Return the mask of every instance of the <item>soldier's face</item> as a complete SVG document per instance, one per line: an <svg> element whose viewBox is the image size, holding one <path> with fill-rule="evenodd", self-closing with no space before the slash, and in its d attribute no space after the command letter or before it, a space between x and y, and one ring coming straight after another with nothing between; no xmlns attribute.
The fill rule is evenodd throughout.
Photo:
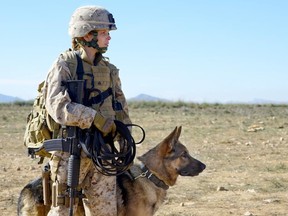
<svg viewBox="0 0 288 216"><path fill-rule="evenodd" d="M109 46L109 42L111 38L109 31L110 30L99 30L98 33L97 37L98 41L99 48L100 47L107 47Z"/></svg>

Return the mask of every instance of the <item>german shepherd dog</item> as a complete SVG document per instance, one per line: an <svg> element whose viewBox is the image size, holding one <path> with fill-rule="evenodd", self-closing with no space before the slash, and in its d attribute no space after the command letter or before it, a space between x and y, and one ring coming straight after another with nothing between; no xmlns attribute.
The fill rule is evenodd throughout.
<svg viewBox="0 0 288 216"><path fill-rule="evenodd" d="M175 128L165 139L156 146L138 158L142 164L134 164L126 173L117 176L117 202L118 216L150 216L154 215L164 201L168 187L175 185L178 176L196 176L206 168L205 164L193 158L189 153L186 147L178 140L181 133L181 126ZM43 197L42 179L39 178L27 184L22 190L18 202L18 216L31 215L40 216L47 215L50 207L48 206L44 206ZM76 215L85 215L84 211L82 207L78 207L77 210Z"/></svg>

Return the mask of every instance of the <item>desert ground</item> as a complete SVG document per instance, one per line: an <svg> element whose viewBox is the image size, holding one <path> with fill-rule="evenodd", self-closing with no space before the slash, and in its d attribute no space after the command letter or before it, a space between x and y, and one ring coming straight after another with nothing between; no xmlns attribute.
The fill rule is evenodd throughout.
<svg viewBox="0 0 288 216"><path fill-rule="evenodd" d="M141 145L137 146L137 154L140 155L158 143L165 137L177 126L182 126L181 142L186 145L192 156L206 164L206 170L197 177L179 177L176 185L168 190L167 198L162 206L156 214L158 216L226 216L230 215L249 216L288 216L288 105L249 105L197 104L177 102L173 103L130 103L130 114L134 123L143 126L146 132L146 139ZM16 215L17 200L22 187L41 173L41 165L37 164L38 160L28 158L22 141L25 128L26 118L32 106L15 105L0 105L0 209L1 215ZM137 140L137 130L133 134Z"/></svg>

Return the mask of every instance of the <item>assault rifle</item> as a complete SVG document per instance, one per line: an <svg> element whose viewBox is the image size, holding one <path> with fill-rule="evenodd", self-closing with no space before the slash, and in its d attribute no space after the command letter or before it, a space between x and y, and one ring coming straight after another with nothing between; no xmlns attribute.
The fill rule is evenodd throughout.
<svg viewBox="0 0 288 216"><path fill-rule="evenodd" d="M69 204L70 202L69 216L73 216L73 207L75 198L81 197L82 193L76 189L79 183L80 163L81 146L80 141L80 134L81 132L79 127L73 126L66 126L67 136L66 138L58 139L53 139L44 141L44 147L46 151L56 151L54 150L60 151L69 152L70 156L68 162L67 184L68 188L68 195L70 199ZM84 93L83 94L84 86L84 80L71 80L64 83L67 87L68 91L70 97L73 102L82 104L83 97Z"/></svg>
<svg viewBox="0 0 288 216"><path fill-rule="evenodd" d="M77 191L77 187L79 183L80 164L81 146L79 138L80 129L78 127L74 126L67 126L67 139L70 140L70 147L69 151L70 155L68 162L68 166L67 183L69 194L70 199L70 203L69 216L73 216L73 211L74 199L80 195L81 195L81 192ZM70 97L73 102L82 104L84 96L84 80L76 80L74 81L66 81L65 85L66 84L68 91Z"/></svg>

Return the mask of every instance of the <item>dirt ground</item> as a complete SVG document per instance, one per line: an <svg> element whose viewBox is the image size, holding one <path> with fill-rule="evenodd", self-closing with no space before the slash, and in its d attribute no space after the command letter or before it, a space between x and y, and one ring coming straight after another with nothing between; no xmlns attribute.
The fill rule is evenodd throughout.
<svg viewBox="0 0 288 216"><path fill-rule="evenodd" d="M181 142L186 145L192 156L200 160L208 166L198 177L179 177L176 185L168 190L168 195L163 205L155 215L160 216L224 216L228 215L261 216L288 216L288 210L288 118L288 106L274 105L260 105L182 104L177 104L168 106L164 104L146 105L132 105L130 111L132 120L145 128L146 136L145 142L137 147L137 154L141 154L158 143L176 127L182 125ZM1 215L16 215L17 199L22 187L41 173L41 165L37 165L37 160L33 160L27 157L26 150L22 143L26 117L31 107L0 105L0 209ZM135 130L135 138L138 136Z"/></svg>

